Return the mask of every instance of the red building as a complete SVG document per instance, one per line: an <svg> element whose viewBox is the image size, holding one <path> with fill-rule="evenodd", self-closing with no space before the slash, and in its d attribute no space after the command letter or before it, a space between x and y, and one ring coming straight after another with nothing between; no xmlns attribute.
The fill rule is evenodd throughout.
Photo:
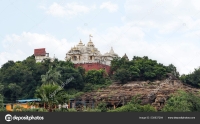
<svg viewBox="0 0 200 124"><path fill-rule="evenodd" d="M75 64L75 66L76 68L80 66L84 68L86 71L91 70L98 70L103 69L108 73L106 74L110 74L110 66L99 63L81 63L79 64Z"/></svg>
<svg viewBox="0 0 200 124"><path fill-rule="evenodd" d="M39 49L34 49L34 55L37 56L45 56L46 54L45 48L41 48Z"/></svg>
<svg viewBox="0 0 200 124"><path fill-rule="evenodd" d="M51 59L52 62L54 60L49 57L49 53L46 53L46 52L45 48L40 48L38 49L34 49L34 54L36 62L42 62L43 60L49 58L47 59Z"/></svg>

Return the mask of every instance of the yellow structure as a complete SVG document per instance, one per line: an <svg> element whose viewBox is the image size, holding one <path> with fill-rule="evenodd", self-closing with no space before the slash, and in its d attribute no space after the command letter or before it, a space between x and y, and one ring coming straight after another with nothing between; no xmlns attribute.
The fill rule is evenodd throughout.
<svg viewBox="0 0 200 124"><path fill-rule="evenodd" d="M16 103L12 104L6 104L6 111L12 112L16 106L19 106L25 108L25 109L38 108L38 105L32 106L34 105L30 105L27 103Z"/></svg>
<svg viewBox="0 0 200 124"><path fill-rule="evenodd" d="M30 109L34 108L38 108L39 107L39 103L37 103L34 105L30 105L29 102L38 102L41 100L37 99L28 99L26 100L17 100L17 103L12 103L6 104L6 111L12 112L15 108L15 107L19 106L19 108Z"/></svg>

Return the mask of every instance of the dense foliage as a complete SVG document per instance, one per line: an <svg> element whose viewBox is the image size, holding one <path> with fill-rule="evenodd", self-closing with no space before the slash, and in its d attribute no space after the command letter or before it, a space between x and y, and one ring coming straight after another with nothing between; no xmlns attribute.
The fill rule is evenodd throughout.
<svg viewBox="0 0 200 124"><path fill-rule="evenodd" d="M15 61L9 61L3 65L0 69L0 84L2 84L1 88L2 90L1 94L4 96L4 101L5 103L10 102L14 102L18 99L25 99L34 98L35 96L35 92L41 92L41 87L42 87L47 90L52 85L57 85L62 86L62 90L63 90L68 94L70 98L73 97L77 96L77 94L81 94L83 91L85 92L96 89L97 88L104 87L111 83L110 79L103 70L94 70L88 71L86 74L84 69L80 67L79 68L75 68L73 63L70 61L59 61L56 59L52 62L48 59L44 60L44 62L38 63L35 62L35 58L34 55L33 55L22 61L13 62ZM73 77L73 80L69 80L72 79Z"/></svg>
<svg viewBox="0 0 200 124"><path fill-rule="evenodd" d="M200 69L196 69L193 73L179 77L179 73L177 72L176 67L172 64L166 66L161 64L154 60L152 60L145 56L141 57L134 56L132 60L127 60L123 57L114 59L111 63L111 74L109 75L103 70L91 70L86 72L82 67L75 68L73 63L70 61L59 61L56 59L52 62L48 59L47 59L40 63L36 63L33 55L22 61L9 61L3 65L0 69L0 111L5 111L3 107L3 103L14 102L18 99L40 98L45 105L48 106L48 111L51 111L56 105L65 103L69 101L69 99L74 98L86 92L109 86L114 80L119 81L122 83L126 83L129 81L159 80L166 79L166 75L170 73L176 77L181 79L183 82L196 87L200 87ZM164 108L163 107L162 111L182 112L191 111L200 111L200 97L190 93L186 93L181 91L171 96ZM134 97L132 101L125 105L121 107L117 108L113 110L106 109L106 103L102 102L94 109L86 108L82 111L93 112L152 112L156 111L155 108L150 105L140 105L139 97ZM40 111L46 112L46 109L34 109L30 110L21 108L17 106L14 111ZM68 112L74 112L77 110L69 109ZM63 111L65 110L53 109L56 111Z"/></svg>
<svg viewBox="0 0 200 124"><path fill-rule="evenodd" d="M185 75L181 75L180 80L181 78L181 81L187 84L191 85L195 87L200 87L200 68L196 69L195 68L194 72L191 73L187 75L183 74Z"/></svg>
<svg viewBox="0 0 200 124"><path fill-rule="evenodd" d="M171 95L170 99L169 100L168 99L166 104L162 110L162 111L167 112L193 112L198 111L199 113L200 109L200 98L197 93L197 95L196 95L182 91L179 91L175 94Z"/></svg>
<svg viewBox="0 0 200 124"><path fill-rule="evenodd" d="M140 105L141 101L140 101L138 96L134 96L136 97L132 97L134 98L127 104L121 107L111 110L107 111L110 112L156 112L156 109L150 105L149 104L147 105Z"/></svg>
<svg viewBox="0 0 200 124"><path fill-rule="evenodd" d="M142 80L142 81L147 80L161 80L166 78L166 74L169 73L170 73L176 77L179 78L179 74L176 69L176 67L172 64L165 66L162 64L161 64L154 60L149 59L147 56L141 57L134 56L132 60L130 61L122 57L123 58L118 58L114 59L111 63L111 69L113 74L114 72L114 76L113 76L115 80L119 80L122 83L126 83L127 81Z"/></svg>

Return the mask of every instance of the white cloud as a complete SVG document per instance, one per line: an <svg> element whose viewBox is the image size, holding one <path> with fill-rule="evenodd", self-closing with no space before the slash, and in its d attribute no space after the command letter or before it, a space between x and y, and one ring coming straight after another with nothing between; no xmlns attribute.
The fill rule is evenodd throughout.
<svg viewBox="0 0 200 124"><path fill-rule="evenodd" d="M69 42L65 39L57 39L54 37L48 34L41 34L26 32L24 32L20 35L13 34L11 35L7 35L1 44L5 50L5 51L0 53L0 66L9 60L20 61L25 59L29 56L33 55L34 53L34 49L39 48L46 48L46 53L47 51L50 55L50 57L54 57L54 53L56 57L61 60L64 60L65 56L65 55L68 51L74 44L73 44ZM12 41L14 42L9 42Z"/></svg>
<svg viewBox="0 0 200 124"><path fill-rule="evenodd" d="M55 2L53 4L46 8L47 7L41 6L39 7L42 8L46 11L47 14L59 17L70 17L75 16L79 14L85 14L96 8L96 6L94 5L90 6L90 7L83 5L73 2L74 3L68 3L64 5L59 4Z"/></svg>
<svg viewBox="0 0 200 124"><path fill-rule="evenodd" d="M110 2L105 2L100 5L100 9L107 9L111 12L116 12L118 9L118 5L125 9L124 14L123 11L118 15L123 14L120 19L123 21L123 25L119 26L117 24L104 30L100 27L102 20L100 19L95 22L93 26L78 27L77 29L79 33L87 38L90 33L92 33L93 37L92 39L96 47L100 50L102 54L109 51L112 46L115 52L121 56L122 56L126 53L131 60L133 56L147 56L152 59L156 60L160 63L167 65L171 63L176 66L181 74L192 72L195 68L199 67L200 55L199 44L200 32L198 29L200 28L200 20L199 15L200 5L198 0L183 0L185 1L177 0L176 1L170 0L159 0L161 1L154 0L150 1L144 0L126 0L125 4L122 3L117 5ZM25 32L20 35L15 34L6 36L1 44L7 51L0 53L0 65L10 59L19 60L23 60L28 56L33 54L33 49L36 48L45 47L52 57L54 53L60 59L64 59L66 53L70 48L78 43L72 43L65 39L57 39L51 35ZM53 16L70 17L82 14L87 13L96 8L95 6L86 6L76 3L60 4L54 3L49 7L41 6L40 7ZM86 41L82 40L84 44L87 44L88 40ZM84 39L84 37L80 37L78 38Z"/></svg>
<svg viewBox="0 0 200 124"><path fill-rule="evenodd" d="M187 27L183 30L185 31L190 31L194 29L200 28L199 22L200 20L197 16L198 16L199 10L199 1L195 0L183 0L185 1L178 0L174 2L175 1L169 0L163 0L159 1L155 0L150 1L142 0L139 1L135 0L126 0L124 6L126 13L126 15L123 20L125 22L131 22L139 26L143 26L143 27L151 29L155 29L160 33L164 34L168 34L178 30L179 31L177 32L182 31L183 28L179 28L184 25L183 24ZM150 25L149 22L153 22Z"/></svg>
<svg viewBox="0 0 200 124"><path fill-rule="evenodd" d="M112 12L116 12L118 9L118 5L116 4L111 3L110 1L106 2L105 2L100 5L100 9L108 9L108 11L112 13Z"/></svg>
<svg viewBox="0 0 200 124"><path fill-rule="evenodd" d="M160 42L152 41L152 42L145 39L145 37L148 37L146 33L147 32L144 32L142 27L138 26L129 27L132 25L127 23L123 26L119 27L111 27L107 29L104 33L105 34L100 33L97 29L85 29L79 28L79 32L87 36L89 32L94 32L93 35L94 36L92 39L96 47L100 50L102 54L109 52L110 48L113 47L115 52L119 55L122 56L126 53L128 55L129 59L132 59L134 55L135 56L148 56L150 59L157 60L157 62L162 63L165 65L173 64L177 67L178 71L182 74L186 74L193 71L195 67L196 68L200 66L199 65L198 61L200 61L200 52L198 44L198 42L194 41L187 42L191 39L186 37L188 36L183 36L179 38L179 40L177 40L177 39L172 37L171 39L167 40L162 37L158 37L158 41ZM87 42L82 41L86 44Z"/></svg>

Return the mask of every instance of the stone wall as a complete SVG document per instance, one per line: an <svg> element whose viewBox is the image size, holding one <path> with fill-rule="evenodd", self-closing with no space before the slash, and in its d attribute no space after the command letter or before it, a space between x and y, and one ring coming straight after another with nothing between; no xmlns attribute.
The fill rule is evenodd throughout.
<svg viewBox="0 0 200 124"><path fill-rule="evenodd" d="M84 68L86 71L91 70L96 70L105 69L105 70L109 75L110 73L110 66L99 63L81 63L79 64L75 64L75 66L76 68L80 66Z"/></svg>

